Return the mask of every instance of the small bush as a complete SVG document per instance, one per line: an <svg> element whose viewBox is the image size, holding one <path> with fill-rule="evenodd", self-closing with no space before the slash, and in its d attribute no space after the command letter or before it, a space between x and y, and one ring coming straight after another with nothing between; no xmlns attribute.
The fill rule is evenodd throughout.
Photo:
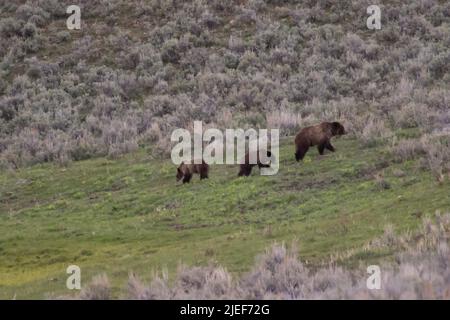
<svg viewBox="0 0 450 320"><path fill-rule="evenodd" d="M412 128L420 126L426 129L428 121L427 117L430 111L425 105L421 104L414 103L410 103L398 110L395 110L392 115L393 119L394 119L395 127L406 128Z"/></svg>
<svg viewBox="0 0 450 320"><path fill-rule="evenodd" d="M384 121L380 119L376 119L375 117L369 117L363 129L359 134L359 138L364 146L369 147L374 146L387 140L387 138L391 137L392 133L390 129L386 127Z"/></svg>
<svg viewBox="0 0 450 320"><path fill-rule="evenodd" d="M297 133L300 129L300 128L304 126L304 120L300 114L291 111L286 109L277 111L273 111L266 116L267 126L268 128L277 129L281 129L281 134L286 135L292 135Z"/></svg>
<svg viewBox="0 0 450 320"><path fill-rule="evenodd" d="M0 20L0 35L6 38L14 36L20 36L23 23L12 18L7 18Z"/></svg>
<svg viewBox="0 0 450 320"><path fill-rule="evenodd" d="M436 79L439 79L450 72L450 52L446 52L438 55L439 56L434 57L429 66L429 69L432 77Z"/></svg>
<svg viewBox="0 0 450 320"><path fill-rule="evenodd" d="M58 32L56 36L56 40L58 43L62 43L67 42L71 39L71 35L69 31L64 30L59 32Z"/></svg>
<svg viewBox="0 0 450 320"><path fill-rule="evenodd" d="M27 38L33 38L36 33L37 33L37 29L35 25L32 23L28 23L26 24L25 24L22 30L22 35Z"/></svg>
<svg viewBox="0 0 450 320"><path fill-rule="evenodd" d="M426 154L423 142L419 139L406 139L394 142L392 146L390 147L390 151L393 155L396 162L402 162L418 158Z"/></svg>
<svg viewBox="0 0 450 320"><path fill-rule="evenodd" d="M106 275L101 275L93 278L90 284L81 290L80 297L83 300L109 300L111 297L111 289L109 281Z"/></svg>
<svg viewBox="0 0 450 320"><path fill-rule="evenodd" d="M177 39L170 39L169 41L165 42L162 48L161 55L161 60L165 63L174 63L174 64L178 63L181 57L179 48L178 41Z"/></svg>
<svg viewBox="0 0 450 320"><path fill-rule="evenodd" d="M425 136L423 139L423 143L426 154L426 162L429 169L432 173L438 182L443 182L445 179L445 174L450 172L450 136L441 137Z"/></svg>

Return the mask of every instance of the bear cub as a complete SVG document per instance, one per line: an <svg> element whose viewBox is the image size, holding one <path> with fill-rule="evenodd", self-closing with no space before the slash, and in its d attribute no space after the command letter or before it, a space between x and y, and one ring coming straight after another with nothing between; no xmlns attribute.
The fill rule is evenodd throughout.
<svg viewBox="0 0 450 320"><path fill-rule="evenodd" d="M183 183L189 183L191 179L193 174L199 174L200 176L200 180L202 180L208 178L209 168L209 166L203 159L201 164L189 163L185 164L187 163L182 162L177 169L176 181L180 181L182 179Z"/></svg>

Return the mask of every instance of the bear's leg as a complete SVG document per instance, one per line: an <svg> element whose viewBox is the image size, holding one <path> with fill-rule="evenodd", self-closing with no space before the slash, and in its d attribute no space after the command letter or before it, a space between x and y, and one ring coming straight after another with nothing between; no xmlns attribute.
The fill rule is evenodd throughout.
<svg viewBox="0 0 450 320"><path fill-rule="evenodd" d="M184 178L183 179L183 183L189 183L192 177L192 174L188 173L190 174L185 174Z"/></svg>
<svg viewBox="0 0 450 320"><path fill-rule="evenodd" d="M208 172L206 170L202 170L200 173L200 180L207 179L208 177Z"/></svg>
<svg viewBox="0 0 450 320"><path fill-rule="evenodd" d="M331 144L329 140L325 143L325 147L332 152L335 152L335 149Z"/></svg>
<svg viewBox="0 0 450 320"><path fill-rule="evenodd" d="M250 175L252 170L252 166L250 165L241 165L240 170L238 174L238 176L248 176Z"/></svg>
<svg viewBox="0 0 450 320"><path fill-rule="evenodd" d="M320 155L323 155L324 154L325 144L326 143L321 143L323 144L319 144L318 147L318 151Z"/></svg>
<svg viewBox="0 0 450 320"><path fill-rule="evenodd" d="M295 154L296 161L298 161L303 160L303 159L309 148L310 147L304 146L299 146L301 147L297 147L297 150Z"/></svg>

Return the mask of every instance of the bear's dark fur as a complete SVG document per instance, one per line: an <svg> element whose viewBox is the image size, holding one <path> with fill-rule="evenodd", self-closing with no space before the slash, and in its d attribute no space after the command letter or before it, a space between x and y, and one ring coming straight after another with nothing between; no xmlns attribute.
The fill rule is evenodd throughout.
<svg viewBox="0 0 450 320"><path fill-rule="evenodd" d="M194 164L190 163L186 164L183 161L177 169L177 173L176 177L177 181L178 181L182 179L184 185L184 183L189 183L191 179L193 174L199 174L200 176L200 180L208 178L209 169L209 165L202 160L202 164Z"/></svg>
<svg viewBox="0 0 450 320"><path fill-rule="evenodd" d="M295 157L297 161L302 160L310 147L317 145L320 156L323 154L325 148L333 152L335 151L335 148L331 145L330 140L332 137L347 134L342 124L338 122L324 122L317 125L304 128L296 135L295 140L295 144L296 148Z"/></svg>
<svg viewBox="0 0 450 320"><path fill-rule="evenodd" d="M270 163L262 163L260 160L259 151L257 154L257 163L253 164L250 163L250 156L249 152L245 154L245 159L244 163L240 164L240 170L238 174L238 176L248 176L251 174L252 168L256 165L260 168L258 169L264 168L268 168L270 167ZM273 157L270 151L267 151L267 157L269 158Z"/></svg>

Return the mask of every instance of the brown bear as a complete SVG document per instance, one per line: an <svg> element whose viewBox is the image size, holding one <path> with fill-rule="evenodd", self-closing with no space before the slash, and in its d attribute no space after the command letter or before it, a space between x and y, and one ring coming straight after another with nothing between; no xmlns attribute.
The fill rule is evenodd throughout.
<svg viewBox="0 0 450 320"><path fill-rule="evenodd" d="M270 167L270 163L262 163L260 160L259 151L257 154L257 163L253 164L250 163L250 155L248 151L245 156L245 160L244 163L240 164L240 170L238 174L238 176L248 176L251 174L252 168L256 165L260 168L258 169L264 168L268 168ZM269 158L273 157L270 151L267 151L267 157Z"/></svg>
<svg viewBox="0 0 450 320"><path fill-rule="evenodd" d="M295 140L295 144L296 148L295 157L297 161L302 160L310 147L317 145L318 149L320 155L323 155L325 148L333 152L335 151L335 148L331 145L330 140L332 137L347 134L342 124L338 122L322 122L320 124L304 128L296 135Z"/></svg>
<svg viewBox="0 0 450 320"><path fill-rule="evenodd" d="M209 168L209 166L203 159L201 164L194 164L190 163L186 164L182 162L177 169L176 181L180 181L182 179L183 183L189 183L191 179L193 174L199 174L200 176L200 180L202 180L208 178Z"/></svg>

